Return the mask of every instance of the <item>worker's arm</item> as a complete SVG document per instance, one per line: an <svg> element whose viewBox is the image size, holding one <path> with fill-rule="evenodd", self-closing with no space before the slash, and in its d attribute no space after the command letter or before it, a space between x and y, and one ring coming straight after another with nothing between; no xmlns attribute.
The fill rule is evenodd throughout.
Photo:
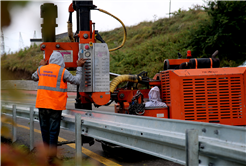
<svg viewBox="0 0 246 166"><path fill-rule="evenodd" d="M38 77L37 69L32 75L32 77L31 77L34 81L38 81L39 79L39 75ZM38 69L44 65L47 65L48 60L43 59L40 61L40 65Z"/></svg>
<svg viewBox="0 0 246 166"><path fill-rule="evenodd" d="M85 60L81 58L81 59L77 61L77 66L78 66L76 71L76 75L74 76L67 70L65 70L63 80L65 81L63 82L68 82L72 84L79 85L81 83L82 75L82 68L84 64L87 61Z"/></svg>

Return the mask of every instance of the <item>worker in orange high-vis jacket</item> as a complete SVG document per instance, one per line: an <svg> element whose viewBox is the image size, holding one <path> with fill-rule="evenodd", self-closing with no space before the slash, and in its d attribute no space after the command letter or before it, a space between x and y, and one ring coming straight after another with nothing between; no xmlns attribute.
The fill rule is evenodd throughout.
<svg viewBox="0 0 246 166"><path fill-rule="evenodd" d="M34 81L38 81L38 86L36 102L36 106L39 110L39 119L43 142L54 150L56 156L56 151L57 147L58 137L60 130L60 123L62 111L66 109L67 97L67 82L70 82L72 84L78 85L81 83L82 73L82 67L86 60L82 59L82 58L77 61L77 66L76 76L73 76L69 71L64 68L65 66L64 60L62 55L60 52L54 51L51 55L49 60L49 64L47 66L47 61L41 59L40 66L36 72L32 74L32 78Z"/></svg>

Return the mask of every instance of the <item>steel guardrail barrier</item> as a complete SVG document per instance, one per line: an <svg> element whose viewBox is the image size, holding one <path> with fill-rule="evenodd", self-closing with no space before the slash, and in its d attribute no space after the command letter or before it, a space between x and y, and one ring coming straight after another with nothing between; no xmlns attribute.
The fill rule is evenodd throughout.
<svg viewBox="0 0 246 166"><path fill-rule="evenodd" d="M78 110L67 110L62 113L61 127L76 133L76 148L81 149L81 147L77 147L77 143L81 143L78 136L78 132L83 135L92 137L96 139L122 146L128 148L145 153L177 163L191 166L195 165L204 166L239 166L246 165L246 128L242 127L216 124L197 122L177 120L138 116L134 115L118 114L98 111ZM22 110L16 107L17 115L23 116L26 111ZM81 120L80 122L77 117L81 116ZM1 107L7 109L5 105ZM19 115L18 112L22 112Z"/></svg>

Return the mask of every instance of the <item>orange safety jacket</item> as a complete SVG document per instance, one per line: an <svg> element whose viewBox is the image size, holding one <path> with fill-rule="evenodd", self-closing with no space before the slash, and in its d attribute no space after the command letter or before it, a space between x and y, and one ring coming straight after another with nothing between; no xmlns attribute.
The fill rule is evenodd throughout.
<svg viewBox="0 0 246 166"><path fill-rule="evenodd" d="M57 110L64 110L66 109L67 95L67 82L63 82L63 77L65 70L65 69L60 66L56 64L51 64L40 67L37 71L39 78L36 103L36 108L43 108Z"/></svg>

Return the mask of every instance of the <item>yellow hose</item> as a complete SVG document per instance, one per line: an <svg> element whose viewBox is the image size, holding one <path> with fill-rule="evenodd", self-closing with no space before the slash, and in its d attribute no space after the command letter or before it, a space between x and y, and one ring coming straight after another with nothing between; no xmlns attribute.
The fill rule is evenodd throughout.
<svg viewBox="0 0 246 166"><path fill-rule="evenodd" d="M115 48L111 49L109 49L109 52L111 52L121 48L121 46L122 48L125 43L127 35L126 28L124 24L120 19L106 11L102 9L97 9L100 11L111 16L117 20L122 24L124 31L124 37L122 42L121 45Z"/></svg>
<svg viewBox="0 0 246 166"><path fill-rule="evenodd" d="M73 37L72 26L72 24L69 20L67 23L68 31L68 35L70 39L71 42L74 42L75 41Z"/></svg>
<svg viewBox="0 0 246 166"><path fill-rule="evenodd" d="M121 75L117 77L112 80L110 84L110 92L113 93L116 87L122 82L127 82L125 81L133 82L137 83L140 79L141 82L142 78L140 76L134 75Z"/></svg>

